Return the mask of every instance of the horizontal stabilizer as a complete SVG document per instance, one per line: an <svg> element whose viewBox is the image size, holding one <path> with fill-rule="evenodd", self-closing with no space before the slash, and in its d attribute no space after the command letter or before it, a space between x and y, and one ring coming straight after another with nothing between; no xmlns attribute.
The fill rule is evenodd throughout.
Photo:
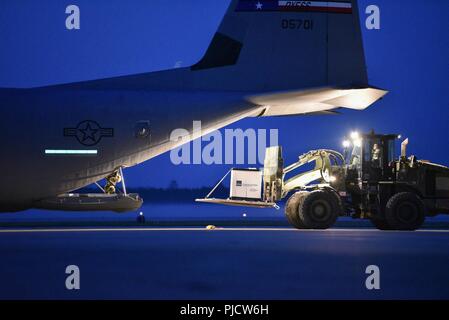
<svg viewBox="0 0 449 320"><path fill-rule="evenodd" d="M247 97L247 100L258 105L265 107L265 111L262 116L280 116L287 115L310 114L329 114L329 111L335 113L334 109L341 108L347 108L359 110L365 109L372 104L383 97L388 91L371 87L366 88L342 89L326 88L310 90L303 90L255 95Z"/></svg>

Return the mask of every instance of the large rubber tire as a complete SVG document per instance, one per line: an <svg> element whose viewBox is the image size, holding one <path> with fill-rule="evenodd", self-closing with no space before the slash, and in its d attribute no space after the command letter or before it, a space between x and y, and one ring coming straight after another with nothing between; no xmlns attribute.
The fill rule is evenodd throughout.
<svg viewBox="0 0 449 320"><path fill-rule="evenodd" d="M288 200L285 206L285 214L288 221L291 225L298 229L305 229L305 225L304 224L301 220L299 216L298 209L299 205L302 201L304 197L309 193L307 192L297 192L291 196Z"/></svg>
<svg viewBox="0 0 449 320"><path fill-rule="evenodd" d="M385 212L387 223L395 230L408 230L410 231L415 230L421 227L425 219L426 212L424 203L421 200L416 194L409 192L401 192L392 196L387 203L386 208L386 214Z"/></svg>
<svg viewBox="0 0 449 320"><path fill-rule="evenodd" d="M298 209L299 216L306 228L315 229L326 229L332 227L335 223L341 210L339 203L334 195L330 191L322 190L317 190L307 194L301 202Z"/></svg>

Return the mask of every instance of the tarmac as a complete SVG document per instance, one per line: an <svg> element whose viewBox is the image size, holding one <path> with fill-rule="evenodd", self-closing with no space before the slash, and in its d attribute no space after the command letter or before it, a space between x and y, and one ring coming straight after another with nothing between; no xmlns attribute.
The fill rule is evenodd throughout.
<svg viewBox="0 0 449 320"><path fill-rule="evenodd" d="M381 231L371 228L336 228L322 231L298 230L287 227L217 227L210 229L203 227L167 227L145 226L111 227L49 227L27 228L5 227L0 229L0 299L249 299L449 299L449 229L429 229L412 232ZM80 273L80 290L66 289L67 265L77 265ZM372 265L379 267L379 289L367 290L366 279L371 275L366 273L367 267Z"/></svg>

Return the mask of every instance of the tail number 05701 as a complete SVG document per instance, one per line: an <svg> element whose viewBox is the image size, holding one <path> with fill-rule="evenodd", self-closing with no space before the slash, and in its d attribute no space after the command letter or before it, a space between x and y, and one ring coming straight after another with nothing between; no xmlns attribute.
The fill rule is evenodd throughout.
<svg viewBox="0 0 449 320"><path fill-rule="evenodd" d="M313 30L314 25L314 21L309 19L282 19L281 22L281 28L285 30L289 29L292 30L296 30L300 29L305 30Z"/></svg>

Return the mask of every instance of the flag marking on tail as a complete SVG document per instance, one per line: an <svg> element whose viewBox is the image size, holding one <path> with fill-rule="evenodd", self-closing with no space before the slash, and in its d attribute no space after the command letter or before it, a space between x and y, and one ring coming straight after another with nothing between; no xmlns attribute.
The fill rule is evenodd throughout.
<svg viewBox="0 0 449 320"><path fill-rule="evenodd" d="M259 11L264 12L276 12L280 11L293 12L323 12L347 14L352 14L352 2L332 1L289 1L281 0L275 1L271 0L240 0L236 8L236 12L255 12Z"/></svg>

